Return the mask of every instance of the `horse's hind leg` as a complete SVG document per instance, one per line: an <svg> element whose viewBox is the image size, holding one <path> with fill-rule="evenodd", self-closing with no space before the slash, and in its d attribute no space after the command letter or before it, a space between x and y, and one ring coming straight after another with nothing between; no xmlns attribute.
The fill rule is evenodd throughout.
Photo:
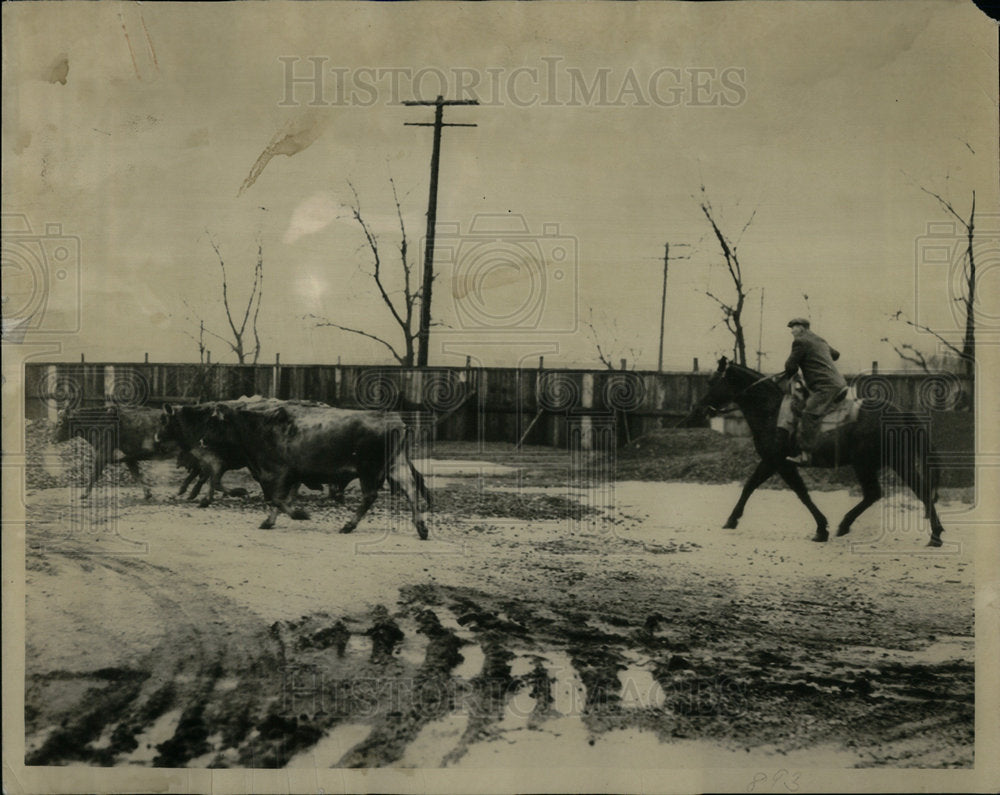
<svg viewBox="0 0 1000 795"><path fill-rule="evenodd" d="M772 475L776 468L772 462L761 460L747 480L740 497L722 529L735 529L742 515L746 504L752 493Z"/></svg>
<svg viewBox="0 0 1000 795"><path fill-rule="evenodd" d="M818 542L824 542L828 540L828 520L811 499L808 490L795 465L783 460L778 467L778 473L810 512L817 524L815 533L812 540Z"/></svg>
<svg viewBox="0 0 1000 795"><path fill-rule="evenodd" d="M868 468L862 468L855 465L855 470L863 495L862 500L845 514L838 527L837 536L842 536L849 533L852 525L859 515L882 497L882 490L879 482L878 469Z"/></svg>
<svg viewBox="0 0 1000 795"><path fill-rule="evenodd" d="M931 537L927 546L938 547L942 545L941 536L943 529L934 504L937 498L937 485L935 481L934 474L926 464L923 472L918 470L915 461L913 465L901 463L893 466L893 469L904 483L914 492L923 504L925 511L925 516L931 523Z"/></svg>

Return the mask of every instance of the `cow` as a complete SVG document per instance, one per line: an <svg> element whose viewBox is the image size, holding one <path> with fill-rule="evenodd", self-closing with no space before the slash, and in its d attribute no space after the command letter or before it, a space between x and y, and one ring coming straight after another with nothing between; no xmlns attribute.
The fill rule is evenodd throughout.
<svg viewBox="0 0 1000 795"><path fill-rule="evenodd" d="M114 455L116 450L120 452L122 457L118 461L124 462L133 478L143 487L145 499L152 499L151 486L143 479L138 461L164 457L169 451L158 445L155 440L161 410L149 407L132 407L109 405L104 407L71 409L60 412L53 430L53 442L58 443L65 442L75 437L84 438L94 449L94 458L91 472L81 499L88 499L94 485L108 464L116 460Z"/></svg>
<svg viewBox="0 0 1000 795"><path fill-rule="evenodd" d="M394 491L403 493L410 504L413 522L421 540L426 540L428 532L420 507L420 498L430 509L430 497L421 475L412 465L405 446L408 431L398 414L392 412L364 411L288 403L274 407L218 403L212 413L204 442L207 447L215 444L238 445L246 454L251 473L259 483L270 506L268 515L260 525L263 530L273 528L279 511L296 520L309 519L308 512L292 505L299 484L329 483L356 476L361 484L362 500L354 516L340 529L341 533L351 533L373 504L382 485L387 480Z"/></svg>
<svg viewBox="0 0 1000 795"><path fill-rule="evenodd" d="M206 434L207 422L217 403L212 402L192 405L164 405L156 438L158 443L174 442L181 447L181 455L193 462L194 470L184 481L178 493L182 495L195 477L199 478L187 499L194 500L204 484L208 482L208 493L198 504L201 509L211 504L216 488L228 496L244 496L248 493L243 488L227 489L221 484L221 476L228 471L247 467L249 463L240 446L221 439L212 444L201 444ZM243 398L224 402L228 405L272 408L279 405L326 406L326 404L303 401L284 401L272 398ZM329 483L329 495L334 502L343 506L345 488L356 475L346 473ZM310 488L321 491L325 483L313 480L303 482Z"/></svg>
<svg viewBox="0 0 1000 795"><path fill-rule="evenodd" d="M194 478L199 477L188 497L189 501L196 499L203 485L208 482L208 492L197 505L203 509L212 503L216 488L228 496L246 496L246 489L226 489L221 482L221 477L226 471L247 467L246 458L240 449L222 444L207 447L200 444L206 432L208 419L216 404L203 404L174 406L166 403L159 417L155 441L159 444L173 442L181 447L181 455L194 466L178 492L179 496L183 494Z"/></svg>

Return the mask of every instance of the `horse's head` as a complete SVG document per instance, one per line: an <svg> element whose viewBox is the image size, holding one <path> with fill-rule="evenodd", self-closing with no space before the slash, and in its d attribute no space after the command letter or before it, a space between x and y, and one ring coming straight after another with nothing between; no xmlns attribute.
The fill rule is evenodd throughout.
<svg viewBox="0 0 1000 795"><path fill-rule="evenodd" d="M726 377L729 366L729 360L723 355L718 361L718 366L716 372L712 374L708 382L708 390L696 406L707 415L712 416L721 412L734 401L735 393Z"/></svg>

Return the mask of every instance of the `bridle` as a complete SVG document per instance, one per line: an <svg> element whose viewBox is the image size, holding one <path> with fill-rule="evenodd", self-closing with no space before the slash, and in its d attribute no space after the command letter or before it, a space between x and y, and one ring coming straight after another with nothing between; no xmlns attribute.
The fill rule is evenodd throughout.
<svg viewBox="0 0 1000 795"><path fill-rule="evenodd" d="M734 402L749 392L749 391L762 383L775 380L775 376L766 375L756 380L729 399L729 402ZM718 415L724 415L739 410L738 405L727 409L720 409L713 405L705 403L705 407ZM727 361L724 369L719 372L720 378L725 378L726 371L729 369L731 363Z"/></svg>

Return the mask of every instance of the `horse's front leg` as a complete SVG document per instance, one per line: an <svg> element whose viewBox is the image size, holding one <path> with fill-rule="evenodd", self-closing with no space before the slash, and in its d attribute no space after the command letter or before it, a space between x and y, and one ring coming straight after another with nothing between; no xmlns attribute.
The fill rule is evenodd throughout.
<svg viewBox="0 0 1000 795"><path fill-rule="evenodd" d="M746 482L740 497L722 529L735 529L742 515L746 504L751 494L777 470L776 462L765 460L761 460Z"/></svg>
<svg viewBox="0 0 1000 795"><path fill-rule="evenodd" d="M785 481L811 513L817 524L816 531L812 540L818 542L824 542L828 540L828 520L812 501L804 482L796 466L788 461L782 461L778 467L778 472Z"/></svg>

